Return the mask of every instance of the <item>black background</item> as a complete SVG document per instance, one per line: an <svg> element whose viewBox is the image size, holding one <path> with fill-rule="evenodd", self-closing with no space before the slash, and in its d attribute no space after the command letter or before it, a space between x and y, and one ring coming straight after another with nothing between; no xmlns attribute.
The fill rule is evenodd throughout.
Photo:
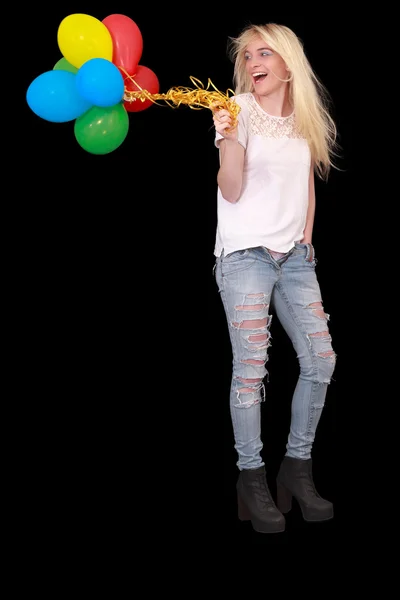
<svg viewBox="0 0 400 600"><path fill-rule="evenodd" d="M100 19L117 12L130 16L142 31L144 46L140 64L150 67L159 78L161 93L176 85L191 86L190 75L206 84L209 77L221 92L232 87L232 66L227 55L227 37L237 35L246 24L273 21L291 26L303 41L310 61L332 96L342 156L328 183L316 182L317 205L313 240L318 260L317 270L338 362L314 445L314 473L319 492L335 502L336 518L328 524L305 525L296 506L288 519L287 532L278 536L261 536L237 520L235 489L237 469L228 407L231 359L225 320L212 273L216 214L216 177L218 162L210 111L155 105L140 113L130 113L130 132L120 148L106 156L91 156L77 145L71 124L47 123L23 106L23 133L15 153L19 166L13 248L22 254L19 266L19 325L23 327L17 352L24 366L24 381L36 400L23 405L22 420L32 439L24 464L32 505L26 513L28 530L35 534L39 509L42 529L50 539L73 532L92 540L109 534L134 540L143 532L159 543L172 538L190 543L247 539L260 545L334 537L364 528L363 477L371 457L371 431L362 428L368 394L374 395L370 346L376 334L372 302L378 281L371 274L376 227L375 214L368 211L364 182L360 156L368 152L358 137L363 127L354 68L360 55L353 22L340 11L331 13L260 9L239 11L218 6L139 6L118 2L108 6L64 1L49 13L32 10L25 40L23 96L31 81L62 57L57 45L57 29L63 17L80 11ZM277 320L273 321L266 403L262 406L264 453L271 489L287 440L291 397L298 374L297 359Z"/></svg>

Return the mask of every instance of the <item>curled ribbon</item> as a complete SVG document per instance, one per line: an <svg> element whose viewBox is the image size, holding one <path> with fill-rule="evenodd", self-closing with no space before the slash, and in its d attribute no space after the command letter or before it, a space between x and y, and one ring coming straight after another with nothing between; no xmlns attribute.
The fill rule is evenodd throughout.
<svg viewBox="0 0 400 600"><path fill-rule="evenodd" d="M124 93L124 101L129 102L149 100L157 105L160 99L173 108L177 108L183 104L194 110L199 110L203 108L209 108L213 113L219 110L226 109L230 113L232 120L231 130L235 127L237 122L237 117L240 111L240 107L230 98L229 93L234 94L233 90L228 89L225 94L217 89L209 78L206 89L201 81L190 75L190 79L195 87L191 88L183 86L172 87L165 93L156 93L152 94L141 88L134 78L120 68L126 74L126 78L130 80L138 89L138 91L129 91L125 86Z"/></svg>

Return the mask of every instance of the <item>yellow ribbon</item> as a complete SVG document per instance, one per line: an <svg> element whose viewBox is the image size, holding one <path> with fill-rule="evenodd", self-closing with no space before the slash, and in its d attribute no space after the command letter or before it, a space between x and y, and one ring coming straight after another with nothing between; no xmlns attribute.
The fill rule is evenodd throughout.
<svg viewBox="0 0 400 600"><path fill-rule="evenodd" d="M199 110L203 108L207 108L214 112L225 108L230 113L232 120L231 130L236 126L237 118L241 108L230 98L229 93L234 94L233 90L229 89L225 94L218 90L209 78L206 89L201 81L190 75L190 79L195 87L195 89L183 86L172 87L165 93L157 93L151 94L146 90L141 88L134 78L135 76L131 76L120 67L127 77L138 89L138 91L130 91L125 86L123 99L127 102L142 101L149 100L157 105L160 99L173 108L177 108L183 104L194 110ZM210 87L214 88L211 91Z"/></svg>

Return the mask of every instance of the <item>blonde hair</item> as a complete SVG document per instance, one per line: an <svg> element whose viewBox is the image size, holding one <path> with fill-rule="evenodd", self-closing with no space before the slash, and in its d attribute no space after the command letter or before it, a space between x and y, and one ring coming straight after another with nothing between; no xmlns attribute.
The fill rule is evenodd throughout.
<svg viewBox="0 0 400 600"><path fill-rule="evenodd" d="M253 91L254 87L251 79L245 68L245 48L255 37L261 37L269 47L280 55L286 64L290 75L287 80L289 87L289 100L293 106L298 132L307 140L316 172L321 179L327 180L331 167L335 166L333 162L333 157L338 146L336 142L337 136L337 129L334 121L329 112L331 101L329 94L314 72L304 52L302 43L293 31L286 26L271 23L264 25L248 25L237 38L230 38L229 53L234 63L234 80L235 94L239 94Z"/></svg>

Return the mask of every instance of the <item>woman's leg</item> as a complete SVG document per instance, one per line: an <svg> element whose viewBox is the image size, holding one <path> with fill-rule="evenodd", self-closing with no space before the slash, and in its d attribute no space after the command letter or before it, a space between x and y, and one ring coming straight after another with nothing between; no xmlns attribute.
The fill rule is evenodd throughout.
<svg viewBox="0 0 400 600"><path fill-rule="evenodd" d="M328 324L328 317L324 311L320 289L315 270L315 260L309 261L310 246L297 245L295 250L282 266L282 274L273 293L273 303L277 316L292 342L298 357L300 368L300 374L293 398L291 426L287 446L287 456L304 459L311 458L312 445L325 401L328 386L335 368L336 356L332 347Z"/></svg>
<svg viewBox="0 0 400 600"><path fill-rule="evenodd" d="M264 464L260 454L262 448L261 433L260 404L264 399L265 392L263 380L267 374L265 366L269 341L269 330L270 318L269 307L272 290L277 280L277 274L266 252L261 249L252 249L232 253L217 260L216 279L226 315L233 356L233 364L230 397L230 406L239 470L260 468Z"/></svg>
<svg viewBox="0 0 400 600"><path fill-rule="evenodd" d="M285 457L278 476L282 496L281 509L285 512L291 505L285 506L285 498L282 486L286 486L299 499L305 518L309 520L321 520L332 517L332 505L319 497L312 482L311 452L317 428L324 405L328 386L335 368L336 356L332 347L328 324L328 317L324 311L320 289L315 270L315 259L311 256L312 249L311 245L298 244L293 252L281 266L282 272L273 294L273 303L276 314L291 340L296 351L300 367L299 377L292 400L291 421Z"/></svg>
<svg viewBox="0 0 400 600"><path fill-rule="evenodd" d="M269 330L270 320L269 307L272 290L277 280L277 270L267 252L260 248L236 252L216 260L216 279L226 315L232 348L233 364L230 394L230 406L236 450L238 455L237 465L240 471L237 483L238 507L238 515L240 520L251 520L253 528L257 531L265 533L283 532L285 526L285 518L277 509L268 488L264 464L261 457L262 444L261 439L261 404L265 395L263 380L267 374L265 366L269 341Z"/></svg>

